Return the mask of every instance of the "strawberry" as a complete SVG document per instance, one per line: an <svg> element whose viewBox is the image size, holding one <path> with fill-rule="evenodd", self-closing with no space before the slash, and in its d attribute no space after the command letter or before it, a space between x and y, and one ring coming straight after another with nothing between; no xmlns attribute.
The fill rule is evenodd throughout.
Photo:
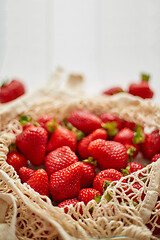
<svg viewBox="0 0 160 240"><path fill-rule="evenodd" d="M108 122L110 123L115 122L116 124L115 128L118 130L117 132L122 129L123 125L123 121L118 117L114 114L110 112L105 112L107 113L104 113L100 115L100 119L101 119L103 123L108 123Z"/></svg>
<svg viewBox="0 0 160 240"><path fill-rule="evenodd" d="M144 99L148 98L152 98L154 94L154 93L151 89L148 83L149 81L149 76L143 74L142 77L142 79L140 83L132 83L129 85L129 89L128 92L133 95L136 96L138 96Z"/></svg>
<svg viewBox="0 0 160 240"><path fill-rule="evenodd" d="M113 95L121 92L125 92L124 91L121 87L114 87L110 88L104 91L103 94L109 95Z"/></svg>
<svg viewBox="0 0 160 240"><path fill-rule="evenodd" d="M125 169L121 169L122 174L125 176L137 171L142 169L143 167L144 169L144 166L140 164L135 162L130 162L132 163L128 163L126 168Z"/></svg>
<svg viewBox="0 0 160 240"><path fill-rule="evenodd" d="M49 183L47 174L45 170L43 169L38 169L29 179L27 182L27 184L37 192L42 195L49 196Z"/></svg>
<svg viewBox="0 0 160 240"><path fill-rule="evenodd" d="M47 145L47 152L49 152L55 150L57 148L64 146L68 146L72 149L71 150L75 152L76 150L76 143L77 145L76 135L75 133L63 127L59 126L60 127L57 127L51 136Z"/></svg>
<svg viewBox="0 0 160 240"><path fill-rule="evenodd" d="M79 201L83 201L85 204L86 206L88 202L92 200L96 200L98 197L100 203L100 198L101 194L98 190L91 188L85 188L81 189L79 193L78 198Z"/></svg>
<svg viewBox="0 0 160 240"><path fill-rule="evenodd" d="M101 171L95 178L93 184L93 188L96 189L103 194L103 192L104 192L106 188L111 182L120 180L123 176L124 178L123 174L115 169L108 169ZM125 183L125 180L124 181Z"/></svg>
<svg viewBox="0 0 160 240"><path fill-rule="evenodd" d="M135 130L136 130L135 132L129 128L125 128L121 129L117 135L115 136L114 141L122 143L126 148L127 149L127 153L131 156L135 158L139 151L139 146L138 144L144 141L144 134L142 128L140 126L136 126Z"/></svg>
<svg viewBox="0 0 160 240"><path fill-rule="evenodd" d="M82 163L78 162L73 164L72 164L66 168L63 169L56 172L51 175L50 180L50 191L52 196L52 200L55 202L59 202L63 201L67 199L74 198L78 196L80 190L81 180L83 172L83 167Z"/></svg>
<svg viewBox="0 0 160 240"><path fill-rule="evenodd" d="M56 207L63 208L64 208L64 211L67 215L68 211L68 207L66 206L73 205L73 207L79 202L81 202L75 199L68 199L64 201L57 205L59 206Z"/></svg>
<svg viewBox="0 0 160 240"><path fill-rule="evenodd" d="M159 153L155 155L154 155L151 160L151 162L156 162L160 157L160 153Z"/></svg>
<svg viewBox="0 0 160 240"><path fill-rule="evenodd" d="M96 159L101 170L103 170L109 168L114 168L118 170L122 169L120 168L125 168L127 164L128 156L126 149L122 144L117 142L104 140L100 139L99 139L92 141L89 145L88 149L90 156L91 156L95 159Z"/></svg>
<svg viewBox="0 0 160 240"><path fill-rule="evenodd" d="M155 154L160 153L160 137L159 130L156 130L148 134L145 134L145 140L141 145L141 149L143 156L147 159L151 159Z"/></svg>
<svg viewBox="0 0 160 240"><path fill-rule="evenodd" d="M35 173L35 170L25 167L21 167L19 170L19 176L21 180L22 183L27 182L31 176Z"/></svg>
<svg viewBox="0 0 160 240"><path fill-rule="evenodd" d="M24 155L33 165L37 166L43 164L44 157L46 152L46 148L48 137L47 131L43 128L41 127L37 127L32 125L28 127L21 133L16 137L16 145L20 152L24 154Z"/></svg>
<svg viewBox="0 0 160 240"><path fill-rule="evenodd" d="M81 188L91 187L93 183L93 181L96 175L96 170L95 172L96 167L94 165L90 163L82 162L83 166L83 174L81 180Z"/></svg>
<svg viewBox="0 0 160 240"><path fill-rule="evenodd" d="M17 173L19 173L19 169L22 167L27 167L28 165L27 159L21 154L16 150L12 150L14 151L9 152L7 156L7 160L6 160L8 164L12 165Z"/></svg>
<svg viewBox="0 0 160 240"><path fill-rule="evenodd" d="M80 130L85 134L87 135L94 131L95 130L99 128L101 128L101 119L99 117L92 113L88 111L84 110L76 110L70 114L68 118L68 122L72 124L75 127Z"/></svg>
<svg viewBox="0 0 160 240"><path fill-rule="evenodd" d="M114 141L122 143L123 145L128 144L132 145L133 143L134 135L134 131L128 128L123 128L123 129L118 132L120 133L116 133L118 134L114 137Z"/></svg>
<svg viewBox="0 0 160 240"><path fill-rule="evenodd" d="M49 115L43 115L42 117L37 120L37 121L40 125L41 127L46 128L44 129L48 132L47 122L48 123L49 123L53 122L54 118L53 116Z"/></svg>
<svg viewBox="0 0 160 240"><path fill-rule="evenodd" d="M139 146L138 144L130 144L132 145L128 144L123 145L125 146L127 150L127 154L129 155L130 159L131 160L136 157L139 152L140 147Z"/></svg>
<svg viewBox="0 0 160 240"><path fill-rule="evenodd" d="M55 172L67 167L72 164L76 162L78 162L78 158L74 152L68 146L64 146L59 148L49 153L45 158L45 168L49 177Z"/></svg>
<svg viewBox="0 0 160 240"><path fill-rule="evenodd" d="M0 88L0 103L6 103L11 101L19 97L25 93L25 88L22 82L18 80L14 80L16 79L13 80L8 83L8 82L3 83L1 87Z"/></svg>
<svg viewBox="0 0 160 240"><path fill-rule="evenodd" d="M91 141L98 139L106 139L107 137L107 132L103 129L99 128L101 129L97 129L95 130L87 136L82 139L78 144L77 151L78 149L79 156L83 159L87 158L89 157L88 148L89 145Z"/></svg>
<svg viewBox="0 0 160 240"><path fill-rule="evenodd" d="M131 128L129 129L134 130L136 126L137 125L133 122L125 121L123 123L124 128Z"/></svg>

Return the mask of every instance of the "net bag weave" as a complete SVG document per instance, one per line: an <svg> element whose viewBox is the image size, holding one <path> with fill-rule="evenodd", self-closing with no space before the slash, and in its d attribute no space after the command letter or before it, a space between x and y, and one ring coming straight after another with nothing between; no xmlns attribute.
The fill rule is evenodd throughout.
<svg viewBox="0 0 160 240"><path fill-rule="evenodd" d="M159 198L160 192L160 160L154 163L147 165L145 168L125 177L118 182L109 186L104 193L100 203L98 204L93 200L86 205L79 203L74 207L70 206L67 214L65 214L63 209L53 206L51 200L47 197L40 195L25 183L23 185L13 167L6 163L7 154L9 150L9 145L15 142L16 135L23 131L18 119L21 114L26 114L36 120L45 113L52 113L57 119L62 120L71 112L76 109L87 109L98 115L105 112L110 111L116 114L121 118L144 126L150 130L154 128L160 129L160 108L154 105L149 101L142 100L137 97L133 97L126 94L119 94L111 97L101 96L87 96L81 92L79 88L72 92L65 84L65 90L56 88L54 83L54 89L58 89L53 92L53 88L45 88L37 92L35 97L31 98L31 96L24 97L7 106L5 110L1 108L1 125L0 148L0 208L1 212L0 219L0 240L26 239L34 239L38 240L42 239L55 240L66 239L64 240L77 239L108 239L118 236L125 236L129 239L141 240L158 239L152 234L156 227L160 227L160 202ZM139 183L142 187L139 191L133 187L133 183ZM146 223L150 227L150 231L146 226ZM77 82L82 81L79 77ZM92 206L93 212L89 211ZM68 81L69 86L72 81ZM125 178L127 183L123 182Z"/></svg>

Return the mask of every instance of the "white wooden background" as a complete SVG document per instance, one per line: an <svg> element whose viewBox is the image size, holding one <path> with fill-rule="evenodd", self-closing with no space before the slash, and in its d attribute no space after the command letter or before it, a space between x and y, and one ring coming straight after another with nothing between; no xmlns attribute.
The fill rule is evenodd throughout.
<svg viewBox="0 0 160 240"><path fill-rule="evenodd" d="M85 74L86 78L86 88L88 92L97 92L111 85L120 85L124 87L134 80L138 82L139 74L142 70L152 75L151 83L152 87L156 92L156 98L160 98L160 0L154 0L75 0L0 0L0 11L5 8L3 16L0 19L0 37L6 33L5 37L5 41L0 40L0 51L1 55L0 66L0 77L7 77L17 76L25 81L29 91L31 91L45 83L54 68L59 65L69 70L81 72ZM5 28L1 26L5 24Z"/></svg>

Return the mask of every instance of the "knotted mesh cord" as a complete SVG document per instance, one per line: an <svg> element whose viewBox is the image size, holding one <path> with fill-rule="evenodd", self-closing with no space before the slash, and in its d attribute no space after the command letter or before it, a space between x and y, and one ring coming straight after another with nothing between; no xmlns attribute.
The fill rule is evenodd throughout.
<svg viewBox="0 0 160 240"><path fill-rule="evenodd" d="M47 239L76 239L83 239L109 237L120 235L125 235L137 239L150 239L151 235L150 231L145 227L144 223L150 223L152 232L156 226L155 222L160 213L158 207L160 204L157 200L159 189L159 179L156 174L159 173L158 162L152 164L140 171L135 173L130 176L125 177L127 184L120 181L113 186L108 187L99 205L92 201L86 206L81 203L74 208L70 206L68 214L64 214L62 209L52 206L50 199L41 196L32 189L26 184L21 184L18 176L12 167L6 163L6 159L8 151L8 146L15 141L15 137L23 130L17 120L12 120L1 135L0 142L0 166L3 171L7 173L10 178L11 186L1 172L0 192L6 192L14 195L17 200L17 215L16 232L18 239ZM96 102L91 97L90 99L84 98L85 99L65 102L58 99L52 100L38 104L34 104L26 110L27 115L32 116L35 120L45 113L51 113L60 120L67 116L71 112L76 109L87 109L97 114L100 114L111 109L116 113L116 105L114 101L102 101L100 97ZM133 120L137 123L141 124L144 120L143 116L136 118L137 114L132 109L130 117L121 111L121 119L123 114L126 120ZM142 187L138 192L133 186L133 182L138 182ZM111 199L108 203L105 197L107 193L111 195ZM147 203L150 207L150 213L144 211ZM152 185L150 190L150 184L151 180L156 184L154 190ZM10 219L9 214L5 221L9 223ZM92 215L90 211L91 206L94 209ZM145 196L144 200L141 199L143 192ZM135 198L138 205L134 206ZM151 216L151 220L145 220ZM131 193L128 194L129 189L131 189ZM141 178L138 177L141 172ZM153 202L151 196L154 196ZM18 120L19 114L16 115ZM144 204L145 198L147 202Z"/></svg>

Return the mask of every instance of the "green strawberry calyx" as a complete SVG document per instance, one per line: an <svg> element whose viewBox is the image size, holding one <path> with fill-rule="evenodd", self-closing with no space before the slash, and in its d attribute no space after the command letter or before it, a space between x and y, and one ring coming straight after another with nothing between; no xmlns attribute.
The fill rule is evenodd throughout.
<svg viewBox="0 0 160 240"><path fill-rule="evenodd" d="M11 152L17 150L16 146L13 142L9 147L9 151Z"/></svg>
<svg viewBox="0 0 160 240"><path fill-rule="evenodd" d="M111 185L111 186L115 186L114 182L113 184L112 181L109 181L105 180L103 184L103 193L104 193L107 187Z"/></svg>
<svg viewBox="0 0 160 240"><path fill-rule="evenodd" d="M9 80L7 79L5 79L0 86L0 88L5 87L7 85L8 85Z"/></svg>
<svg viewBox="0 0 160 240"><path fill-rule="evenodd" d="M107 192L106 196L105 194L105 200L106 198L107 202L111 201L113 193L113 191L110 191L110 193Z"/></svg>
<svg viewBox="0 0 160 240"><path fill-rule="evenodd" d="M127 149L127 153L131 158L136 150L136 148L132 146L131 147Z"/></svg>
<svg viewBox="0 0 160 240"><path fill-rule="evenodd" d="M73 131L76 135L77 137L77 141L81 141L80 140L85 137L85 134L80 130L73 126L71 123L67 122L67 118L64 118L63 122L62 120L62 126L68 129L69 130Z"/></svg>
<svg viewBox="0 0 160 240"><path fill-rule="evenodd" d="M125 169L121 169L121 173L125 176L129 175L130 165L128 165Z"/></svg>
<svg viewBox="0 0 160 240"><path fill-rule="evenodd" d="M145 82L149 82L150 78L150 75L146 74L147 73L142 73L141 76L141 80Z"/></svg>
<svg viewBox="0 0 160 240"><path fill-rule="evenodd" d="M89 157L86 159L82 160L82 162L89 163L95 166L96 168L97 166L97 162L93 157Z"/></svg>
<svg viewBox="0 0 160 240"><path fill-rule="evenodd" d="M79 130L70 123L67 123L67 127L66 125L67 129L68 129L72 131L76 134L77 138L77 141L79 141L86 136L85 135L82 131Z"/></svg>
<svg viewBox="0 0 160 240"><path fill-rule="evenodd" d="M133 129L135 130L134 134L133 143L136 144L142 143L144 140L144 133L143 128L139 125L135 125L137 126Z"/></svg>
<svg viewBox="0 0 160 240"><path fill-rule="evenodd" d="M98 203L100 203L101 199L101 196L98 194L96 194L94 198L94 200Z"/></svg>
<svg viewBox="0 0 160 240"><path fill-rule="evenodd" d="M106 130L107 130L108 135L111 137L117 136L116 135L118 132L117 126L117 122L115 121L112 122L110 122L102 123L102 128Z"/></svg>
<svg viewBox="0 0 160 240"><path fill-rule="evenodd" d="M48 132L52 133L61 125L58 124L56 119L53 119L53 121L50 121L46 123L46 125Z"/></svg>
<svg viewBox="0 0 160 240"><path fill-rule="evenodd" d="M30 116L30 118L25 115L21 115L19 121L22 126L24 126L28 124L29 123L30 123L36 126L40 126L37 122L33 121L33 120Z"/></svg>

